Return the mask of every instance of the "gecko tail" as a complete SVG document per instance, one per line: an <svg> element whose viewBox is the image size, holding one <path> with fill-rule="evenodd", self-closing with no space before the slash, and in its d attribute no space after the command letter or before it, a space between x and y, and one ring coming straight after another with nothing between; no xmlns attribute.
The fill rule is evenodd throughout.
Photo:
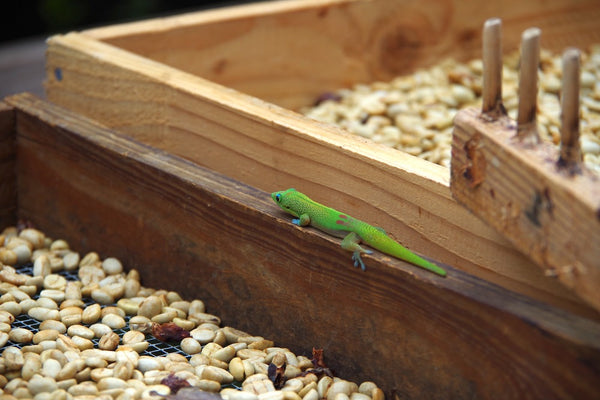
<svg viewBox="0 0 600 400"><path fill-rule="evenodd" d="M365 241L370 246L382 252L405 261L434 273L435 274L441 276L446 276L446 270L445 270L437 265L420 257L387 235L383 237L372 237Z"/></svg>
<svg viewBox="0 0 600 400"><path fill-rule="evenodd" d="M446 270L431 262L426 260L415 254L411 253L404 259L410 262L415 265L434 273L440 276L445 277L447 274Z"/></svg>
<svg viewBox="0 0 600 400"><path fill-rule="evenodd" d="M400 244L395 241L391 250L388 254L413 264L436 274L440 276L444 277L448 274L444 269L433 263L423 258L412 252Z"/></svg>

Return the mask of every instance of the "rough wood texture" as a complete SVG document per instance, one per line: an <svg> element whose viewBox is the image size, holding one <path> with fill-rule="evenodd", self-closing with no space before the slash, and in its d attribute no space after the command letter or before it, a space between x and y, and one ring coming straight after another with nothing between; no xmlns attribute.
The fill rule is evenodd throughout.
<svg viewBox="0 0 600 400"><path fill-rule="evenodd" d="M454 197L461 203L512 241L516 247L538 263L547 273L555 276L596 308L600 308L600 177L584 169L573 175L558 169L559 151L549 143L540 143L533 146L529 141L524 144L517 139L515 123L506 117L494 124L482 119L478 110L470 109L461 112L456 116L452 147L452 172L451 187Z"/></svg>
<svg viewBox="0 0 600 400"><path fill-rule="evenodd" d="M4 226L16 223L15 217L16 215L17 203L16 176L16 144L14 126L14 114L13 109L4 102L0 101L0 226Z"/></svg>
<svg viewBox="0 0 600 400"><path fill-rule="evenodd" d="M538 268L491 228L458 205L451 197L448 171L443 167L344 135L342 131L198 77L203 76L267 100L292 107L303 105L322 91L359 81L383 78L422 65L431 64L446 55L468 58L480 54L480 22L492 12L504 19L506 48L516 48L522 24L535 24L543 28L549 44L568 29L572 45L593 40L597 30L588 28L600 25L600 8L594 2L544 1L544 14L536 15L543 2L495 2L429 1L425 2L320 0L279 2L181 16L54 37L49 41L46 88L49 99L126 133L140 141L184 157L267 192L295 186L313 198L385 228L413 250L441 262L457 266L486 280L585 315L591 315L581 301L557 283L545 278Z"/></svg>
<svg viewBox="0 0 600 400"><path fill-rule="evenodd" d="M450 267L447 279L378 254L365 257L367 272L352 267L347 253L340 248L339 241L312 229L296 227L272 202L267 194L173 156L138 143L72 113L25 94L7 99L17 110L20 216L31 220L55 237L63 237L79 251L96 250L103 256L118 256L127 268L139 268L145 285L177 290L186 297L204 299L210 312L218 313L227 324L265 336L300 353L310 353L312 346L324 347L327 362L342 376L354 380L373 379L389 393L395 390L401 398L481 398L485 399L542 398L597 398L600 379L600 325L490 284Z"/></svg>

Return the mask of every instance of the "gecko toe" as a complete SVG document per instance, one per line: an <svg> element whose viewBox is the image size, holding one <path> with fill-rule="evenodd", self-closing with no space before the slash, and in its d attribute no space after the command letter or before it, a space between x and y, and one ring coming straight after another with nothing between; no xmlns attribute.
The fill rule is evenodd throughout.
<svg viewBox="0 0 600 400"><path fill-rule="evenodd" d="M354 265L356 268L360 267L364 272L366 269L366 268L362 259L360 255L360 252L355 252L352 257L353 262L354 260Z"/></svg>

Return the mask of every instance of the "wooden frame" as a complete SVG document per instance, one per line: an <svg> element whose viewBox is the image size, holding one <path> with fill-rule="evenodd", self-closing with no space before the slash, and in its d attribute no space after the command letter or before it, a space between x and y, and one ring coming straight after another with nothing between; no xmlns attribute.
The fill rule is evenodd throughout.
<svg viewBox="0 0 600 400"><path fill-rule="evenodd" d="M347 135L339 129L307 119L284 107L295 109L312 101L320 92L357 82L383 78L431 64L446 56L466 59L480 56L479 33L483 20L491 15L503 17L505 49L515 49L523 29L535 24L544 30L544 47L558 49L567 45L584 46L600 39L600 9L595 1L572 0L487 2L379 0L305 0L273 2L184 15L57 36L48 41L46 90L49 99L116 129L140 141L181 156L259 189L273 191L293 186L330 205L385 228L413 250L505 287L585 316L599 316L556 281L549 279L505 239L454 201L449 190L449 172L442 167Z"/></svg>
<svg viewBox="0 0 600 400"><path fill-rule="evenodd" d="M571 174L558 166L559 150L547 143L532 144L517 139L517 126L507 117L502 117L492 123L477 109L460 111L456 118L453 137L452 190L456 199L509 238L524 254L528 254L548 275L556 277L594 307L600 309L600 198L600 177L581 166L576 174Z"/></svg>
<svg viewBox="0 0 600 400"><path fill-rule="evenodd" d="M389 394L414 398L593 398L597 395L600 364L600 324L509 291L450 267L448 278L441 278L407 264L378 254L365 257L368 267L366 273L352 267L338 240L312 229L296 227L270 200L268 194L175 156L134 141L65 109L25 94L6 99L15 114L16 149L18 201L17 217L30 220L49 234L67 239L72 247L82 252L93 250L122 259L126 267L140 269L144 285L176 290L187 297L204 298L209 311L217 312L227 324L269 337L299 353L309 353L312 346L324 347L328 363L340 375L354 380L373 379ZM10 137L4 125L0 137ZM8 208L4 198L0 209Z"/></svg>

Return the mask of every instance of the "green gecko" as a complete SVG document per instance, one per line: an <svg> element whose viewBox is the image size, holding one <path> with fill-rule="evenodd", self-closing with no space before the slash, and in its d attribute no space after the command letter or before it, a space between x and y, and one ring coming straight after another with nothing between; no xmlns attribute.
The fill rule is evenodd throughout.
<svg viewBox="0 0 600 400"><path fill-rule="evenodd" d="M446 271L440 267L416 255L388 236L384 230L370 225L362 221L316 202L300 192L292 188L284 191L275 192L271 194L272 199L286 212L296 217L292 222L297 225L302 226L310 225L320 230L337 237L343 237L341 247L346 250L354 252L352 257L355 267L360 266L363 271L366 269L360 253L372 254L372 251L363 248L358 244L362 241L371 247L389 255L408 262L442 276L446 276Z"/></svg>

